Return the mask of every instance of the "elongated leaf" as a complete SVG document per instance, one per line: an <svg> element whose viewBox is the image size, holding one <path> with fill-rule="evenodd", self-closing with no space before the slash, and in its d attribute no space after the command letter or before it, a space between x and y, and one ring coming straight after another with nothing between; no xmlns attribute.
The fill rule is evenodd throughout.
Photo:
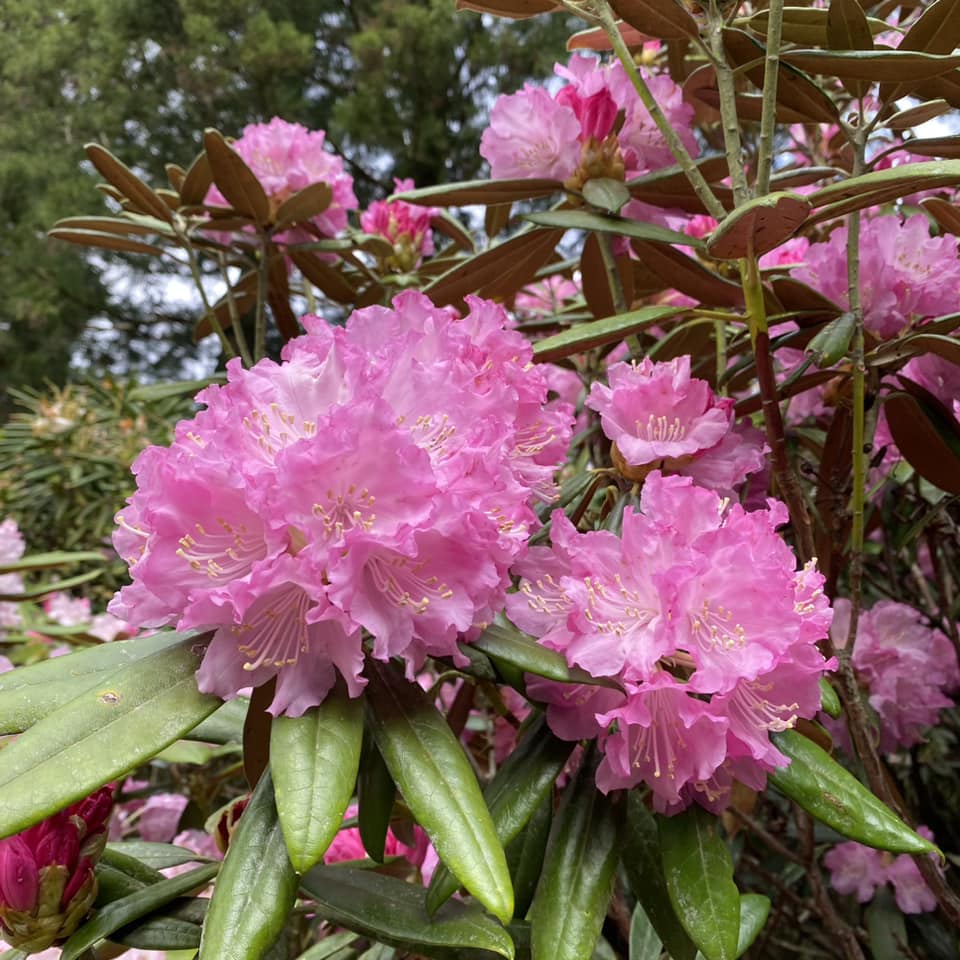
<svg viewBox="0 0 960 960"><path fill-rule="evenodd" d="M391 667L370 660L367 667L369 724L383 759L413 814L430 837L438 854L469 892L505 923L513 914L513 895L505 856L471 766L453 732L421 688L408 682Z"/></svg>
<svg viewBox="0 0 960 960"><path fill-rule="evenodd" d="M638 903L633 912L630 925L629 960L659 960L662 949L662 942L660 938L640 903Z"/></svg>
<svg viewBox="0 0 960 960"><path fill-rule="evenodd" d="M627 187L634 198L659 207L676 207L690 212L701 213L706 212L701 200L697 196L683 170L675 165L642 175L627 182ZM734 205L731 188L715 182L728 176L728 168L725 156L713 155L696 159L695 164L721 203L729 209Z"/></svg>
<svg viewBox="0 0 960 960"><path fill-rule="evenodd" d="M824 368L830 367L839 362L846 354L854 331L855 319L852 313L844 313L831 321L814 336L807 345L804 352L813 358L814 363L819 367Z"/></svg>
<svg viewBox="0 0 960 960"><path fill-rule="evenodd" d="M828 10L820 8L789 6L783 8L782 40L806 47L818 46L842 49L833 43L828 43ZM762 38L766 38L769 21L769 10L764 9L754 14L744 23ZM866 18L871 36L878 34L890 29L890 25L884 20L874 17ZM743 21L737 20L735 26L743 26Z"/></svg>
<svg viewBox="0 0 960 960"><path fill-rule="evenodd" d="M837 719L841 715L842 709L838 695L830 683L825 678L821 678L820 682L821 696L821 710L831 717Z"/></svg>
<svg viewBox="0 0 960 960"><path fill-rule="evenodd" d="M288 254L305 278L330 298L339 303L350 303L355 299L357 291L343 275L340 271L309 251L299 250L288 250Z"/></svg>
<svg viewBox="0 0 960 960"><path fill-rule="evenodd" d="M709 270L697 261L671 246L633 239L630 244L643 266L662 280L664 288L672 287L694 298L703 304L736 307L743 305L743 294L740 285L724 278Z"/></svg>
<svg viewBox="0 0 960 960"><path fill-rule="evenodd" d="M51 238L69 242L80 245L104 249L155 256L165 255L166 251L161 247L115 233L95 230L58 227L50 230L48 234Z"/></svg>
<svg viewBox="0 0 960 960"><path fill-rule="evenodd" d="M757 255L770 251L790 237L799 229L811 208L809 202L798 195L784 191L778 191L744 203L730 214L707 240L706 248L708 255L717 259L740 259L752 252Z"/></svg>
<svg viewBox="0 0 960 960"><path fill-rule="evenodd" d="M897 391L887 396L884 402L884 411L893 438L905 459L924 478L949 493L960 495L960 428L947 410L937 411L933 404L923 402L905 392Z"/></svg>
<svg viewBox="0 0 960 960"><path fill-rule="evenodd" d="M148 916L142 920L120 928L111 935L110 940L138 950L190 950L188 957L192 960L201 940L203 919L208 901L202 898L176 902L161 915ZM167 960L174 960L173 955L167 952Z"/></svg>
<svg viewBox="0 0 960 960"><path fill-rule="evenodd" d="M151 236L160 235L171 237L175 235L169 224L154 217L144 216L135 218L131 213L126 217L107 217L99 216L65 218L54 223L54 229L85 230L122 235Z"/></svg>
<svg viewBox="0 0 960 960"><path fill-rule="evenodd" d="M647 306L622 314L591 322L579 324L557 334L534 343L534 357L537 362L551 362L586 351L595 347L618 342L630 335L685 312L682 308L659 306Z"/></svg>
<svg viewBox="0 0 960 960"><path fill-rule="evenodd" d="M170 744L217 708L220 699L199 693L194 676L205 645L189 639L103 676L103 680L45 717L0 752L0 788L5 799L0 808L0 837L19 831L86 796L105 783L120 777Z"/></svg>
<svg viewBox="0 0 960 960"><path fill-rule="evenodd" d="M69 590L98 578L103 574L103 569L97 569L58 580L29 586L16 593L0 593L0 602L21 602L41 599L51 594Z"/></svg>
<svg viewBox="0 0 960 960"><path fill-rule="evenodd" d="M950 105L946 100L937 99L898 111L888 118L883 125L899 132L920 125L949 111Z"/></svg>
<svg viewBox="0 0 960 960"><path fill-rule="evenodd" d="M326 936L319 942L297 957L297 960L346 960L346 956L341 952L359 938L351 930L341 932Z"/></svg>
<svg viewBox="0 0 960 960"><path fill-rule="evenodd" d="M553 797L549 794L537 809L525 828L506 848L506 852L511 871L515 894L515 916L526 916L533 899L542 869L553 816Z"/></svg>
<svg viewBox="0 0 960 960"><path fill-rule="evenodd" d="M697 951L676 914L667 889L659 842L657 820L652 812L647 809L638 791L629 791L627 805L627 820L623 846L622 861L631 889L673 960L694 960Z"/></svg>
<svg viewBox="0 0 960 960"><path fill-rule="evenodd" d="M889 888L885 885L880 888L867 908L865 917L871 952L872 960L901 960L905 955L903 947L908 946L909 939L903 914L896 904Z"/></svg>
<svg viewBox="0 0 960 960"><path fill-rule="evenodd" d="M738 937L737 957L742 956L754 942L762 930L769 915L771 904L770 900L764 895L747 893L740 896L740 927Z"/></svg>
<svg viewBox="0 0 960 960"><path fill-rule="evenodd" d="M606 796L599 792L594 781L595 764L586 757L575 779L568 785L551 830L543 871L530 911L532 960L582 960L593 955L608 908L619 857L625 797L617 791Z"/></svg>
<svg viewBox="0 0 960 960"><path fill-rule="evenodd" d="M589 684L621 689L618 683L610 678L597 678L576 667L570 667L562 655L539 644L532 638L515 629L492 624L471 644L495 659L504 661L525 672L560 682Z"/></svg>
<svg viewBox="0 0 960 960"><path fill-rule="evenodd" d="M431 206L436 205L487 205L508 203L548 196L561 190L563 185L558 181L532 178L508 180L476 180L454 185L443 185L421 188L396 194L392 198L415 204Z"/></svg>
<svg viewBox="0 0 960 960"><path fill-rule="evenodd" d="M276 813L272 780L268 771L261 778L234 832L216 884L204 924L200 952L200 960L249 960L262 957L278 937L296 900L297 878L289 859Z"/></svg>
<svg viewBox="0 0 960 960"><path fill-rule="evenodd" d="M88 157L99 172L141 211L167 222L172 220L171 211L165 202L124 164L103 147L95 143L89 143L84 147Z"/></svg>
<svg viewBox="0 0 960 960"><path fill-rule="evenodd" d="M270 202L261 184L242 158L227 142L219 132L209 127L204 134L204 146L210 167L213 181L226 199L236 211L255 220L259 225L266 225L270 219Z"/></svg>
<svg viewBox="0 0 960 960"><path fill-rule="evenodd" d="M700 33L698 24L682 5L673 0L611 0L611 5L620 18L638 30L650 36L665 39L699 38Z"/></svg>
<svg viewBox="0 0 960 960"><path fill-rule="evenodd" d="M320 215L329 207L333 197L333 190L326 182L318 182L309 185L296 193L283 202L276 212L275 225L276 229L280 229L293 223L309 220Z"/></svg>
<svg viewBox="0 0 960 960"><path fill-rule="evenodd" d="M937 848L914 832L852 775L809 739L792 729L771 735L777 748L792 761L789 766L775 770L767 776L774 786L812 815L844 836L867 845L897 853L929 853Z"/></svg>
<svg viewBox="0 0 960 960"><path fill-rule="evenodd" d="M15 561L0 564L0 575L45 569L49 569L81 562L93 562L101 564L105 562L105 556L99 551L54 551L27 555Z"/></svg>
<svg viewBox="0 0 960 960"><path fill-rule="evenodd" d="M191 862L202 862L210 859L183 847L172 844L138 840L127 840L108 843L104 854L119 854L136 860L154 870L158 870Z"/></svg>
<svg viewBox="0 0 960 960"><path fill-rule="evenodd" d="M849 200L865 200L864 206L872 205L877 197L881 202L923 190L952 186L960 183L960 160L940 160L913 164L877 171L846 179L822 188L808 197L813 207L818 208ZM860 207L849 207L844 212Z"/></svg>
<svg viewBox="0 0 960 960"><path fill-rule="evenodd" d="M204 150L200 152L187 171L180 189L181 202L186 206L197 206L203 203L213 181L209 161Z"/></svg>
<svg viewBox="0 0 960 960"><path fill-rule="evenodd" d="M675 816L659 818L659 833L664 875L668 892L676 914L688 934L707 960L736 960L740 922L740 895L733 878L733 863L726 844L719 834L717 818L695 806Z"/></svg>
<svg viewBox="0 0 960 960"><path fill-rule="evenodd" d="M271 764L275 786L277 810L290 859L297 872L302 873L320 861L338 831L354 790L359 765L363 726L362 700L349 698L345 689L337 687L322 704L298 718L278 717L273 722L270 747Z"/></svg>
<svg viewBox="0 0 960 960"><path fill-rule="evenodd" d="M396 792L396 786L368 727L364 732L359 771L357 781L358 809L358 825L362 843L369 857L380 863L384 862L385 843Z"/></svg>
<svg viewBox="0 0 960 960"><path fill-rule="evenodd" d="M560 210L528 214L523 218L535 224L561 228L603 232L662 243L669 243L695 247L699 245L699 241L687 235L648 223L582 210Z"/></svg>
<svg viewBox="0 0 960 960"><path fill-rule="evenodd" d="M317 866L302 878L301 887L315 902L317 914L337 926L345 927L365 936L402 949L432 956L447 956L458 950L470 949L487 951L513 960L514 950L509 934L495 921L476 908L453 902L446 904L431 918L424 907L422 891L408 883L373 872L338 866Z"/></svg>
<svg viewBox="0 0 960 960"><path fill-rule="evenodd" d="M188 733L184 739L220 744L240 743L242 739L243 725L250 702L245 698L239 697L225 703Z"/></svg>
<svg viewBox="0 0 960 960"><path fill-rule="evenodd" d="M831 0L828 15L827 34L828 46L834 50L872 50L874 45L872 32L863 9L856 0ZM862 98L869 88L867 84L856 80L842 80L846 88L854 98Z"/></svg>
<svg viewBox="0 0 960 960"><path fill-rule="evenodd" d="M923 11L920 17L915 20L898 46L898 51L920 51L932 54L951 54L960 43L960 10L955 0L938 0ZM881 86L880 96L883 101L894 101L903 96L909 88L902 84L894 82Z"/></svg>
<svg viewBox="0 0 960 960"><path fill-rule="evenodd" d="M120 900L116 900L100 909L95 918L82 926L67 940L62 949L61 960L77 960L88 949L98 941L107 937L115 931L139 919L192 890L205 886L218 872L220 864L216 863L202 866L173 878L153 884Z"/></svg>
<svg viewBox="0 0 960 960"><path fill-rule="evenodd" d="M884 80L903 79L903 89L908 90L911 84L936 77L960 67L960 56L946 56L899 50L859 50L833 51L792 49L783 51L781 55L785 62L808 72L870 82Z"/></svg>
<svg viewBox="0 0 960 960"><path fill-rule="evenodd" d="M189 394L194 395L201 390L214 383L225 383L226 377L222 374L215 374L210 377L200 379L167 383L153 384L135 387L128 395L130 400L140 402L153 402Z"/></svg>
<svg viewBox="0 0 960 960"><path fill-rule="evenodd" d="M521 832L547 796L570 755L574 743L560 740L552 735L546 727L545 720L541 715L483 792L499 841L506 848ZM434 872L427 897L427 908L433 912L457 890L458 882L444 866L440 865Z"/></svg>

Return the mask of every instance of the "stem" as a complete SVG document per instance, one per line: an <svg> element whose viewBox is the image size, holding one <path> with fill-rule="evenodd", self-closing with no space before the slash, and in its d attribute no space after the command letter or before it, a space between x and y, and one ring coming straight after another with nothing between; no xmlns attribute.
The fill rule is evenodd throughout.
<svg viewBox="0 0 960 960"><path fill-rule="evenodd" d="M727 354L726 325L724 320L715 319L714 327L717 391L722 396L727 396L727 386L723 379L727 369Z"/></svg>
<svg viewBox="0 0 960 960"><path fill-rule="evenodd" d="M762 95L762 107L756 182L756 196L768 194L772 167L779 63L783 18L783 0L770 0L765 63L764 81Z"/></svg>
<svg viewBox="0 0 960 960"><path fill-rule="evenodd" d="M224 330L210 303L203 285L197 258L193 248L187 240L185 244L188 258L188 262L195 285L201 297L205 310L205 316L209 318L213 330L220 342L222 351L227 359L234 357L236 353L227 338Z"/></svg>
<svg viewBox="0 0 960 960"><path fill-rule="evenodd" d="M718 10L715 0L711 0L708 23L708 36L713 57L720 103L724 143L729 171L733 188L735 205L739 205L748 199L749 193L742 157L743 151L740 133L740 126L736 106L736 97L733 74L726 60L722 36L724 24L723 19Z"/></svg>
<svg viewBox="0 0 960 960"><path fill-rule="evenodd" d="M621 278L612 247L612 238L610 234L600 232L596 234L614 307L617 313L625 313L629 310Z"/></svg>
<svg viewBox="0 0 960 960"><path fill-rule="evenodd" d="M610 40L614 51L624 67L643 104L656 124L678 164L684 172L708 213L719 221L725 217L726 212L677 134L670 124L636 66L635 62L616 25L616 21L606 0L599 0L594 9L596 17ZM573 7L578 14L582 15L583 11Z"/></svg>
<svg viewBox="0 0 960 960"><path fill-rule="evenodd" d="M245 334L243 330L236 303L236 299L230 282L224 255L220 253L218 257L221 272L226 285L226 295L232 326L242 360L245 367L253 366Z"/></svg>
<svg viewBox="0 0 960 960"><path fill-rule="evenodd" d="M266 324L265 310L268 284L268 274L269 262L267 254L267 245L265 237L261 237L260 260L258 272L257 295L255 318L254 349L254 360L258 361L265 356Z"/></svg>

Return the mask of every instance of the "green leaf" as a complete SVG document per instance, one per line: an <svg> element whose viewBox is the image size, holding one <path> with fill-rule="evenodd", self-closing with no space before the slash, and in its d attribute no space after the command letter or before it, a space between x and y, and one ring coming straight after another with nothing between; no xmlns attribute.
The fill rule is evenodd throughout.
<svg viewBox="0 0 960 960"><path fill-rule="evenodd" d="M319 943L315 944L306 951L298 956L295 960L343 960L339 955L340 951L347 948L358 939L356 934L351 931L344 931L324 937Z"/></svg>
<svg viewBox="0 0 960 960"><path fill-rule="evenodd" d="M838 696L832 685L825 678L821 678L820 682L821 698L821 710L831 717L837 719L841 715L842 707Z"/></svg>
<svg viewBox="0 0 960 960"><path fill-rule="evenodd" d="M728 847L718 833L718 819L695 805L674 817L659 817L659 834L665 881L674 910L691 939L708 960L736 960L740 922L740 895L733 878L733 864Z"/></svg>
<svg viewBox="0 0 960 960"><path fill-rule="evenodd" d="M903 914L897 906L890 890L885 885L878 890L866 910L865 917L871 952L873 960L902 960L906 955L902 947L909 947L909 939Z"/></svg>
<svg viewBox="0 0 960 960"><path fill-rule="evenodd" d="M138 840L127 840L107 843L104 855L109 863L109 854L117 854L137 861L154 870L158 870L191 862L202 862L210 859L183 847L171 844Z"/></svg>
<svg viewBox="0 0 960 960"><path fill-rule="evenodd" d="M553 814L553 794L547 796L535 812L522 832L506 848L506 853L511 872L515 895L515 916L526 916L533 898L542 870Z"/></svg>
<svg viewBox="0 0 960 960"><path fill-rule="evenodd" d="M458 184L426 187L394 194L392 198L415 204L431 206L436 205L465 206L470 205L492 205L549 196L562 190L562 184L555 180L531 178L469 181Z"/></svg>
<svg viewBox="0 0 960 960"><path fill-rule="evenodd" d="M618 342L631 335L656 324L663 320L686 312L681 308L658 306L646 306L630 312L576 325L557 334L534 343L534 357L537 362L552 362L605 344Z"/></svg>
<svg viewBox="0 0 960 960"><path fill-rule="evenodd" d="M803 352L812 357L815 364L821 368L831 367L845 357L854 331L855 319L853 313L843 313L823 327L809 342Z"/></svg>
<svg viewBox="0 0 960 960"><path fill-rule="evenodd" d="M363 728L363 707L360 698L351 699L342 685L338 685L320 706L313 708L300 717L276 717L273 722L270 743L271 767L275 785L277 811L291 862L298 873L302 873L320 861L339 829L353 793L359 765Z"/></svg>
<svg viewBox="0 0 960 960"><path fill-rule="evenodd" d="M774 249L795 233L803 223L811 208L809 202L799 195L784 191L778 191L743 203L728 215L706 241L707 254L717 259L736 260L747 256L751 253L759 255Z"/></svg>
<svg viewBox="0 0 960 960"><path fill-rule="evenodd" d="M644 911L642 906L639 902L635 907L631 918L629 946L629 960L659 960L662 949L662 942L651 922Z"/></svg>
<svg viewBox="0 0 960 960"><path fill-rule="evenodd" d="M738 938L737 957L742 956L756 940L766 923L771 907L771 902L768 897L759 894L749 893L740 895L740 925Z"/></svg>
<svg viewBox="0 0 960 960"><path fill-rule="evenodd" d="M215 374L210 377L200 379L168 383L151 384L136 387L129 392L128 397L131 401L142 402L152 402L187 395L193 395L211 384L221 384L226 382L226 374Z"/></svg>
<svg viewBox="0 0 960 960"><path fill-rule="evenodd" d="M195 640L182 638L182 642L103 676L101 681L45 717L0 752L0 790L5 798L0 810L0 837L18 832L86 796L105 783L124 775L176 740L216 709L221 700L198 692L195 675L205 645Z"/></svg>
<svg viewBox="0 0 960 960"><path fill-rule="evenodd" d="M61 960L77 960L93 945L119 929L139 919L195 889L204 887L219 871L220 863L205 865L173 878L160 881L122 899L113 901L100 909L95 918L80 927L66 942L62 948Z"/></svg>
<svg viewBox="0 0 960 960"><path fill-rule="evenodd" d="M89 582L101 576L103 569L91 571L55 581L28 587L17 593L0 593L0 602L21 602L42 599L52 593L71 590L75 587Z"/></svg>
<svg viewBox="0 0 960 960"><path fill-rule="evenodd" d="M689 247L697 247L701 242L688 235L643 222L584 210L558 210L527 214L523 219L535 224L543 226L608 233L661 243L677 244Z"/></svg>
<svg viewBox="0 0 960 960"><path fill-rule="evenodd" d="M554 783L572 752L573 743L560 740L552 735L546 727L545 717L541 716L536 720L484 790L483 794L500 842L505 847L518 836L551 790ZM427 910L434 911L456 891L459 883L441 863L434 872L427 895Z"/></svg>
<svg viewBox="0 0 960 960"><path fill-rule="evenodd" d="M175 902L161 914L149 916L139 921L121 928L111 935L110 940L138 950L162 950L166 951L189 949L191 960L195 957L201 940L203 920L209 901L203 897ZM167 951L165 960L173 960L173 955Z"/></svg>
<svg viewBox="0 0 960 960"><path fill-rule="evenodd" d="M249 699L242 697L238 697L225 703L187 734L188 739L219 744L241 743L244 722L249 706Z"/></svg>
<svg viewBox="0 0 960 960"><path fill-rule="evenodd" d="M613 678L598 678L577 667L570 667L563 655L545 647L532 638L514 628L494 624L487 628L471 645L496 660L501 660L523 671L552 680L567 683L580 683L610 687L614 689L623 689Z"/></svg>
<svg viewBox="0 0 960 960"><path fill-rule="evenodd" d="M358 826L363 846L369 856L378 863L384 862L385 842L396 793L396 786L376 744L368 726L364 731L359 772L357 780L358 810Z"/></svg>
<svg viewBox="0 0 960 960"><path fill-rule="evenodd" d="M844 836L869 846L897 853L928 853L937 850L932 844L914 832L852 775L809 739L791 729L770 735L778 750L791 760L789 766L768 773L768 780L781 792L796 802L806 811Z"/></svg>
<svg viewBox="0 0 960 960"><path fill-rule="evenodd" d="M585 182L582 188L583 197L590 205L608 213L615 214L631 199L630 191L622 180L601 177L591 179Z"/></svg>
<svg viewBox="0 0 960 960"><path fill-rule="evenodd" d="M266 225L270 219L270 202L261 184L242 158L227 142L220 132L209 127L204 133L204 146L209 163L213 181L229 204L239 213L252 218L260 225Z"/></svg>
<svg viewBox="0 0 960 960"><path fill-rule="evenodd" d="M413 814L433 842L439 856L463 884L492 913L506 923L513 915L513 894L505 856L471 766L453 732L427 696L416 684L409 683L390 665L367 660L369 726L392 777Z"/></svg>
<svg viewBox="0 0 960 960"><path fill-rule="evenodd" d="M219 875L204 923L199 960L249 960L262 957L277 939L296 900L297 877L289 860L282 832L277 818L271 777L268 770L261 778L238 822Z"/></svg>
<svg viewBox="0 0 960 960"><path fill-rule="evenodd" d="M52 568L83 562L94 562L102 564L106 559L103 553L96 551L55 551L28 555L9 563L0 564L0 575Z"/></svg>
<svg viewBox="0 0 960 960"><path fill-rule="evenodd" d="M595 768L591 752L584 760L574 779L567 787L552 826L542 874L530 911L532 960L582 960L593 955L608 908L620 853L620 839L625 808L624 795L618 791L605 796L597 788L594 780Z"/></svg>
<svg viewBox="0 0 960 960"><path fill-rule="evenodd" d="M456 902L447 903L431 918L424 907L422 890L412 884L373 872L341 866L317 866L302 877L301 888L316 902L316 913L333 925L344 927L369 938L413 952L442 957L452 955L455 951L470 949L488 951L512 960L514 953L513 943L507 931L477 908Z"/></svg>

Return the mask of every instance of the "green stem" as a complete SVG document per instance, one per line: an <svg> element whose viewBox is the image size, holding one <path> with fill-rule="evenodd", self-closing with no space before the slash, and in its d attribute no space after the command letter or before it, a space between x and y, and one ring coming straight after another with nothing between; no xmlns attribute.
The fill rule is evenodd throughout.
<svg viewBox="0 0 960 960"><path fill-rule="evenodd" d="M634 60L621 35L610 7L606 0L599 0L594 9L597 19L607 35L617 56L627 73L641 101L658 127L674 157L709 214L719 221L725 217L726 211L712 190L691 156L659 106L649 87L637 68ZM579 15L583 12L574 8Z"/></svg>
<svg viewBox="0 0 960 960"><path fill-rule="evenodd" d="M756 196L762 196L769 192L770 180L772 169L780 49L782 33L784 0L770 0L763 89L758 161L756 180Z"/></svg>
<svg viewBox="0 0 960 960"><path fill-rule="evenodd" d="M258 270L257 299L255 317L254 346L254 362L258 361L265 356L266 326L266 315L265 311L267 295L269 262L268 253L268 245L266 237L261 236L260 261Z"/></svg>
<svg viewBox="0 0 960 960"><path fill-rule="evenodd" d="M252 361L248 345L239 314L233 289L231 285L224 255L220 253L218 258L221 274L226 285L226 296L231 320L231 324L242 360L245 367L252 367Z"/></svg>
<svg viewBox="0 0 960 960"><path fill-rule="evenodd" d="M737 114L735 85L732 72L726 60L722 36L724 25L723 18L718 9L715 0L711 0L708 23L708 37L713 58L719 96L724 143L729 172L733 188L735 205L739 205L749 199L749 193L743 161L743 155L739 119Z"/></svg>
<svg viewBox="0 0 960 960"><path fill-rule="evenodd" d="M727 387L723 380L727 367L728 360L727 355L726 324L723 319L714 319L714 329L717 391L722 395L727 395Z"/></svg>
<svg viewBox="0 0 960 960"><path fill-rule="evenodd" d="M195 252L188 239L184 239L188 258L188 262L195 285L199 293L205 309L205 315L210 321L212 329L217 336L226 359L234 357L236 353L226 336L225 332L210 303L203 285L198 262Z"/></svg>
<svg viewBox="0 0 960 960"><path fill-rule="evenodd" d="M611 296L616 313L620 314L628 312L629 307L627 303L622 281L613 251L612 244L612 236L608 233L598 232L596 234Z"/></svg>

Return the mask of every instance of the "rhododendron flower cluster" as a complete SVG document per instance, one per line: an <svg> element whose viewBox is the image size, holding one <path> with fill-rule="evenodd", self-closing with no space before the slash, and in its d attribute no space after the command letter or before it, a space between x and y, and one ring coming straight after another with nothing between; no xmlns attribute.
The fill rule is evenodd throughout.
<svg viewBox="0 0 960 960"><path fill-rule="evenodd" d="M431 221L438 211L434 208L418 206L401 200L374 201L360 216L361 227L366 233L382 237L390 242L394 248L393 256L384 259L384 267L404 272L415 269L424 257L431 256L435 251L431 230ZM414 189L413 179L394 179L396 192L410 191Z"/></svg>
<svg viewBox="0 0 960 960"><path fill-rule="evenodd" d="M580 168L580 182L591 177L613 176L620 179L674 164L672 154L619 62L601 66L594 58L574 54L568 66L556 65L555 72L567 82L554 97L545 89L528 83L519 93L499 97L491 112L490 125L482 135L480 153L490 164L493 178L544 178L567 182ZM645 76L656 99L687 148L694 155L699 151L691 127L693 108L683 100L681 89L666 75ZM619 111L623 111L623 125L615 131Z"/></svg>
<svg viewBox="0 0 960 960"><path fill-rule="evenodd" d="M12 564L23 556L25 549L25 542L16 522L11 518L7 518L0 525L0 564ZM18 626L21 621L18 604L0 600L0 636L2 636L4 627ZM23 591L23 581L21 575L17 573L0 574L0 593L19 593Z"/></svg>
<svg viewBox="0 0 960 960"><path fill-rule="evenodd" d="M111 613L139 625L216 630L198 675L201 689L227 698L276 676L278 683L271 711L296 715L323 700L340 671L352 696L361 692L364 630L370 635L375 658L404 657L411 677L427 655L458 656L457 638L492 619L502 607L509 567L522 553L537 519L530 501L554 494L553 472L565 455L571 427L569 405L546 402L547 384L524 337L506 328L504 310L488 301L468 297L469 312L463 318L411 291L396 298L393 309L372 306L354 313L344 328L333 328L314 316L303 319L309 333L285 345L280 365L265 359L247 371L232 360L226 386L209 388L197 397L208 408L178 427L171 447L148 447L133 465L139 488L119 517L114 546L130 564L133 581L110 603Z"/></svg>
<svg viewBox="0 0 960 960"><path fill-rule="evenodd" d="M927 625L919 612L910 606L893 601L880 601L871 608L860 612L852 662L861 681L867 685L869 702L879 717L881 751L889 752L921 742L924 730L938 722L939 711L954 705L947 693L960 689L960 670L953 645L942 632ZM850 602L843 597L834 601L835 618L831 632L834 644L839 647L847 645L850 617Z"/></svg>
<svg viewBox="0 0 960 960"><path fill-rule="evenodd" d="M275 117L267 123L246 125L241 137L232 144L234 150L240 155L257 178L271 202L274 213L284 201L311 184L322 182L329 185L333 194L331 204L310 222L320 236L333 237L347 227L347 210L357 209L358 202L353 190L353 178L344 172L342 158L324 149L325 131L310 131L301 125ZM288 242L305 242L312 238L304 230L290 230L277 237ZM211 186L206 198L206 204L230 206L216 186Z"/></svg>
<svg viewBox="0 0 960 960"><path fill-rule="evenodd" d="M958 259L957 238L949 235L930 237L928 218L921 213L902 221L896 214L863 218L860 240L860 282L865 328L879 339L893 338L915 322L955 311L960 293L960 263ZM848 307L846 254L847 232L845 225L834 230L827 241L809 245L803 264L791 274L843 307Z"/></svg>
<svg viewBox="0 0 960 960"><path fill-rule="evenodd" d="M604 757L596 776L603 791L647 783L659 811L672 812L695 801L715 811L725 807L734 778L761 790L768 771L788 763L768 736L816 713L820 703L819 679L833 664L824 660L815 644L827 635L832 613L822 590L823 578L811 564L797 572L795 555L775 531L787 518L783 505L771 499L766 509L749 512L685 478L654 472L644 482L639 511L625 509L621 537L609 531L578 532L559 510L552 516L552 547L535 547L515 569L521 578L520 591L508 597L508 613L515 624L596 677L616 677L625 693L599 686L563 686L542 681L530 684L529 695L548 702L548 722L559 737L598 736Z"/></svg>
<svg viewBox="0 0 960 960"><path fill-rule="evenodd" d="M936 897L926 884L912 855L904 854L898 856L851 841L836 845L824 855L823 862L831 874L831 886L842 894L855 894L859 903L865 903L873 899L877 889L888 883L892 885L897 905L903 913L914 914L935 910L937 906ZM933 841L934 835L927 827L919 826L916 832L926 839ZM935 860L937 855L930 855Z"/></svg>
<svg viewBox="0 0 960 960"><path fill-rule="evenodd" d="M641 479L654 469L691 476L699 485L729 493L750 474L764 467L765 444L761 432L747 422L734 424L734 399L716 397L706 381L690 377L690 356L681 356L667 362L655 362L646 357L639 363L616 363L608 369L609 386L595 381L585 404L600 413L603 432L613 443L613 459L619 470L630 479Z"/></svg>

